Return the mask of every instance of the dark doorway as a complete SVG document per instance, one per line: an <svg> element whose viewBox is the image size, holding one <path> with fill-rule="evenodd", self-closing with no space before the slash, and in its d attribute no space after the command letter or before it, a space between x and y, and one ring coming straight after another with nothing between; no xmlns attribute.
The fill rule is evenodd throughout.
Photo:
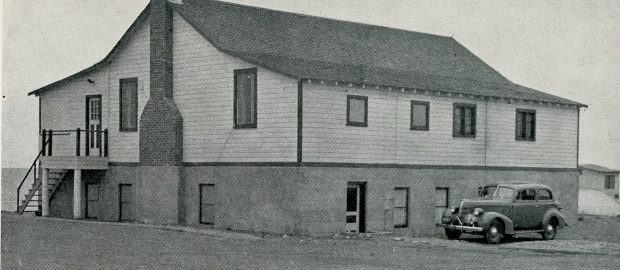
<svg viewBox="0 0 620 270"><path fill-rule="evenodd" d="M348 182L346 190L346 221L345 230L348 232L365 232L365 198L366 184L362 182Z"/></svg>
<svg viewBox="0 0 620 270"><path fill-rule="evenodd" d="M124 222L133 220L132 201L132 184L119 184L119 221Z"/></svg>
<svg viewBox="0 0 620 270"><path fill-rule="evenodd" d="M97 219L98 217L98 211L99 207L98 203L99 191L99 185L97 184L93 184L87 183L86 186L86 196L85 200L86 202L85 217L88 219Z"/></svg>

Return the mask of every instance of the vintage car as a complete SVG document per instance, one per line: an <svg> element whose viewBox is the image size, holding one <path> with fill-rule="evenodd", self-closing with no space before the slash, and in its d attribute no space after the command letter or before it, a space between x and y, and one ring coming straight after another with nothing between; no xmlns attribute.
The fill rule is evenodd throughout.
<svg viewBox="0 0 620 270"><path fill-rule="evenodd" d="M562 208L554 198L551 189L545 185L529 183L516 183L514 184L499 184L487 185L479 189L478 198L462 200L459 206L448 209L442 215L440 226L444 226L446 235L450 239L458 239L462 233L478 234L483 235L488 243L496 244L500 242L503 237L511 237L516 234L527 233L540 233L545 240L550 240L555 237L558 229L566 225L564 216L559 212Z"/></svg>

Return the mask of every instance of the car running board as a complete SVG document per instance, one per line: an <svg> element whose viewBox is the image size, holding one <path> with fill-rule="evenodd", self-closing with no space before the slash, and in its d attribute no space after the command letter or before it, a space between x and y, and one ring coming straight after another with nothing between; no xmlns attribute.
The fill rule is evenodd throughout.
<svg viewBox="0 0 620 270"><path fill-rule="evenodd" d="M543 230L521 230L517 231L514 231L514 234L519 234L536 233L541 233L545 231Z"/></svg>

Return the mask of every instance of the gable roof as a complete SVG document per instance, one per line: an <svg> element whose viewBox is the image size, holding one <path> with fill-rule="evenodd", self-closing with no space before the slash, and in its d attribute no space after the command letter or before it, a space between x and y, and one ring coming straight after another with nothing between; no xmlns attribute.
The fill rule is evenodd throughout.
<svg viewBox="0 0 620 270"><path fill-rule="evenodd" d="M209 0L183 0L168 3L179 14L220 51L284 75L299 79L314 79L425 90L450 92L471 95L510 98L585 106L576 102L512 83L452 38L379 26L356 23ZM109 55L97 64L77 74L29 93L38 94L72 77L89 71L112 58L117 44ZM120 44L130 35L133 25L118 43ZM148 6L139 17L145 16Z"/></svg>
<svg viewBox="0 0 620 270"><path fill-rule="evenodd" d="M582 164L584 165L579 165L579 168L583 169L587 169L599 172L606 173L620 173L620 170L611 169L606 167L601 166L592 164Z"/></svg>
<svg viewBox="0 0 620 270"><path fill-rule="evenodd" d="M576 102L512 83L452 38L430 34L291 13L216 1L184 0L172 5L175 10L211 43L221 51L266 68L295 78L332 80L350 83L367 84L451 92L465 94L523 99L586 106Z"/></svg>

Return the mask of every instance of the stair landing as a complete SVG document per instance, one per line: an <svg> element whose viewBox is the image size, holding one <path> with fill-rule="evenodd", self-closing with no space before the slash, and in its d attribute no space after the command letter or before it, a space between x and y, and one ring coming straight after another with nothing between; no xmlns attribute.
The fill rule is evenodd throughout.
<svg viewBox="0 0 620 270"><path fill-rule="evenodd" d="M109 165L109 161L108 157L100 156L43 156L40 158L41 162L41 168L52 169L71 169L94 170L107 170Z"/></svg>

